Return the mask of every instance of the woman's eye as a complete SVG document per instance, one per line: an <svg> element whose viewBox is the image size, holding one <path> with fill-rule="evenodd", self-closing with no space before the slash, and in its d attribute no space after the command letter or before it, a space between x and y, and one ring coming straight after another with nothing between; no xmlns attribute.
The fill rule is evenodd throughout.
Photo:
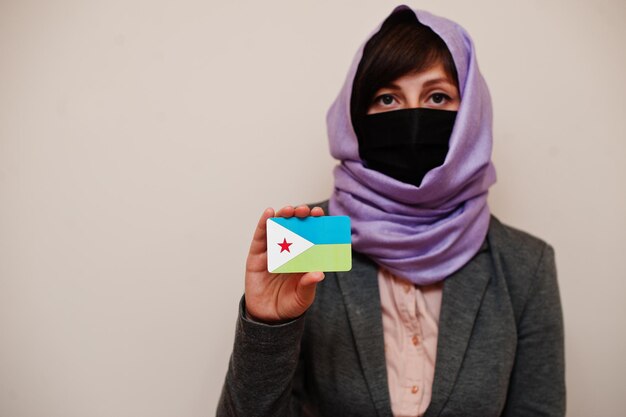
<svg viewBox="0 0 626 417"><path fill-rule="evenodd" d="M384 105L389 105L393 103L394 99L392 95L388 94L383 94L379 96L378 96L376 100L375 101L380 103Z"/></svg>
<svg viewBox="0 0 626 417"><path fill-rule="evenodd" d="M431 96L433 103L437 104L441 104L448 100L450 100L450 97L445 94L441 93L436 93Z"/></svg>

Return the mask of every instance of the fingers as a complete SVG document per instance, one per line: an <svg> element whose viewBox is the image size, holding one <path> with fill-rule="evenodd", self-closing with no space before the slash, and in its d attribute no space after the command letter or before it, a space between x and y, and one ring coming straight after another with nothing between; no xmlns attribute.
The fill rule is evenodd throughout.
<svg viewBox="0 0 626 417"><path fill-rule="evenodd" d="M266 223L267 219L273 217L275 213L272 208L267 208L263 213L260 219L255 230L252 242L250 248L250 254L254 255L263 254L266 250Z"/></svg>
<svg viewBox="0 0 626 417"><path fill-rule="evenodd" d="M295 211L295 209L291 206L285 206L277 211L275 216L278 217L283 217L288 218L293 216Z"/></svg>
<svg viewBox="0 0 626 417"><path fill-rule="evenodd" d="M293 206L286 206L278 210L276 214L277 217L283 217L287 218L295 216L301 218L309 216L313 216L318 217L324 215L324 210L320 207L315 207L311 209L306 205L301 205L294 208Z"/></svg>
<svg viewBox="0 0 626 417"><path fill-rule="evenodd" d="M277 217L281 217L288 218L295 216L300 218L309 216L310 210L308 206L304 205L302 205L295 207L290 206L286 206L278 210L276 214Z"/></svg>
<svg viewBox="0 0 626 417"><path fill-rule="evenodd" d="M324 210L320 207L315 206L311 211L309 215L317 217L325 215L324 214Z"/></svg>
<svg viewBox="0 0 626 417"><path fill-rule="evenodd" d="M309 216L310 214L310 208L306 205L302 205L295 208L295 213L296 217L300 217L300 218Z"/></svg>

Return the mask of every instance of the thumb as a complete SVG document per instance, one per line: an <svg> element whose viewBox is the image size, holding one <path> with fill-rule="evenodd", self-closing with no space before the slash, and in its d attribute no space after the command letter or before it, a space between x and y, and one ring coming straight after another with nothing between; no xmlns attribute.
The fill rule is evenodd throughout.
<svg viewBox="0 0 626 417"><path fill-rule="evenodd" d="M315 295L316 285L323 280L325 276L323 272L310 272L303 275L300 280L296 289L298 299L305 304L306 304L305 308L311 305L314 299Z"/></svg>

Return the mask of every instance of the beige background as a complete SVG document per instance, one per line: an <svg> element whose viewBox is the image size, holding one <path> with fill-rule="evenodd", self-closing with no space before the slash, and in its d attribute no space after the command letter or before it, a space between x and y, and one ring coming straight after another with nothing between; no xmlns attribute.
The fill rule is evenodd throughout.
<svg viewBox="0 0 626 417"><path fill-rule="evenodd" d="M237 305L243 289L243 264L253 227L264 207L315 201L330 195L332 159L328 156L324 116L340 87L357 46L397 3L377 0L329 1L46 1L0 0L0 417L213 416L232 344ZM626 405L625 362L626 224L626 93L625 70L626 8L624 1L430 1L410 3L460 22L474 36L480 65L490 86L495 108L495 161L500 179L490 195L492 210L504 221L543 237L555 246L565 314L569 416L623 416Z"/></svg>

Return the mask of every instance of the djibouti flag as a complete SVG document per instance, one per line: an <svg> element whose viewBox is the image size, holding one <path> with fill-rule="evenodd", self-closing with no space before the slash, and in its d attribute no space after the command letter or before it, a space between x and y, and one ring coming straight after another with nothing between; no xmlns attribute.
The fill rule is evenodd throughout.
<svg viewBox="0 0 626 417"><path fill-rule="evenodd" d="M289 218L276 217L267 219L267 249L268 271L272 273L287 273L320 271L325 272L350 270L352 265L351 252L351 237L350 220L348 216L326 216L312 217L302 218L293 217Z"/></svg>

